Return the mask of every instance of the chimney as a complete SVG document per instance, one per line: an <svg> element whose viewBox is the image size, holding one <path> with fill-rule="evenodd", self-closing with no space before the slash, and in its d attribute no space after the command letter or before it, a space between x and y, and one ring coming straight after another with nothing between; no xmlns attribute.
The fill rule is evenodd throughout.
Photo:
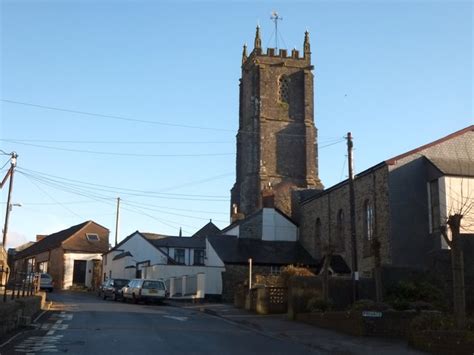
<svg viewBox="0 0 474 355"><path fill-rule="evenodd" d="M274 192L271 184L269 181L268 186L265 186L261 193L262 193L262 204L263 208L274 208L275 204L274 203Z"/></svg>
<svg viewBox="0 0 474 355"><path fill-rule="evenodd" d="M245 218L245 216L244 214L239 212L238 209L238 205L234 203L232 206L231 223L233 223L239 220L241 220Z"/></svg>
<svg viewBox="0 0 474 355"><path fill-rule="evenodd" d="M38 242L46 237L48 235L36 235L36 242Z"/></svg>

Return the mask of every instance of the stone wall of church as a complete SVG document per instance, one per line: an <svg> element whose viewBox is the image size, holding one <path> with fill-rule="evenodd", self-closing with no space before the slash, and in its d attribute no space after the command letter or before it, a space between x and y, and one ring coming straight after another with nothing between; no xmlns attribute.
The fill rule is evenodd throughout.
<svg viewBox="0 0 474 355"><path fill-rule="evenodd" d="M330 246L335 253L342 255L350 267L352 263L350 221L349 186L346 182L335 186L323 192L316 197L305 202L301 205L300 216L300 243L317 259L321 258ZM380 252L382 264L389 264L391 260L390 242L389 238L390 216L388 184L388 170L385 164L369 171L355 179L354 184L355 193L357 250L359 271L368 276L374 266L374 259L373 250L365 235L365 205L367 200L373 204L374 217L373 238L377 237L380 242ZM318 224L321 225L317 234Z"/></svg>

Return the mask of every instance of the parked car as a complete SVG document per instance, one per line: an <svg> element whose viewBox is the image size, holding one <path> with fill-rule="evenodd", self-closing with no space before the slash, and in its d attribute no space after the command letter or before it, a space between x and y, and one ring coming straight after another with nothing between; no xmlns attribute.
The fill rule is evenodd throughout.
<svg viewBox="0 0 474 355"><path fill-rule="evenodd" d="M135 303L142 301L146 302L149 301L162 302L168 295L168 293L165 282L162 280L148 279L133 279L124 287L123 287L121 291L124 303L127 300L131 300Z"/></svg>
<svg viewBox="0 0 474 355"><path fill-rule="evenodd" d="M45 290L49 292L51 292L53 291L54 283L53 279L51 275L47 273L41 273L39 276L39 282L40 282L39 286L40 290Z"/></svg>
<svg viewBox="0 0 474 355"><path fill-rule="evenodd" d="M106 281L101 287L100 295L104 300L108 298L109 297L113 299L115 301L122 298L121 289L129 283L129 279L111 278Z"/></svg>

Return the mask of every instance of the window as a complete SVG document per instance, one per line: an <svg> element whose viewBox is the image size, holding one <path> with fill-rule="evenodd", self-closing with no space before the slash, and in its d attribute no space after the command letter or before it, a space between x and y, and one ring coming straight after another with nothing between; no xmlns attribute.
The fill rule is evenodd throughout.
<svg viewBox="0 0 474 355"><path fill-rule="evenodd" d="M441 224L440 209L440 204L439 187L438 180L434 180L429 183L428 187L429 189L429 205L430 233L439 231L439 228Z"/></svg>
<svg viewBox="0 0 474 355"><path fill-rule="evenodd" d="M174 256L175 254L174 258L175 262L179 264L185 264L185 250L183 249L175 249Z"/></svg>
<svg viewBox="0 0 474 355"><path fill-rule="evenodd" d="M280 102L289 103L289 80L288 76L284 75L281 75L279 79L279 100Z"/></svg>
<svg viewBox="0 0 474 355"><path fill-rule="evenodd" d="M374 238L374 212L373 205L370 200L365 200L363 207L363 238L364 236L363 245L363 257L369 257L373 255L373 247L372 243Z"/></svg>
<svg viewBox="0 0 474 355"><path fill-rule="evenodd" d="M92 241L93 242L98 241L100 240L98 234L92 233L86 233L86 238L88 241Z"/></svg>
<svg viewBox="0 0 474 355"><path fill-rule="evenodd" d="M372 203L368 200L367 199L364 203L364 236L366 240L370 242L373 238L374 228L374 213Z"/></svg>
<svg viewBox="0 0 474 355"><path fill-rule="evenodd" d="M194 265L204 265L204 250L200 249L195 249L194 252Z"/></svg>
<svg viewBox="0 0 474 355"><path fill-rule="evenodd" d="M345 250L345 221L344 210L340 209L337 214L337 220L336 239L336 243L335 247L336 251L340 252Z"/></svg>
<svg viewBox="0 0 474 355"><path fill-rule="evenodd" d="M280 275L281 273L281 266L272 265L271 267L270 265L270 274L273 275Z"/></svg>
<svg viewBox="0 0 474 355"><path fill-rule="evenodd" d="M316 240L320 240L321 236L321 221L319 217L316 219L315 228L315 238Z"/></svg>

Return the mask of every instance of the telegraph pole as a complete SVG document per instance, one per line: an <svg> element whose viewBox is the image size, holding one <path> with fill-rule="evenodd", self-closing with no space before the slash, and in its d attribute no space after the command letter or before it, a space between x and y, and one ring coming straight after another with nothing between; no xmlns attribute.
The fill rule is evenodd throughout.
<svg viewBox="0 0 474 355"><path fill-rule="evenodd" d="M9 172L6 174L10 176L8 194L6 208L5 220L3 232L3 238L2 240L3 248L6 249L6 244L8 228L9 217L11 208L11 198L13 185L14 171L16 164L18 155L14 152L12 152L11 155L11 162Z"/></svg>
<svg viewBox="0 0 474 355"><path fill-rule="evenodd" d="M348 132L346 137L347 141L348 157L349 186L350 210L350 222L351 240L352 272L353 294L353 302L357 301L359 297L359 286L358 284L359 280L358 263L357 250L356 227L355 218L356 220L355 211L355 197L354 184L353 161L353 144L351 132Z"/></svg>
<svg viewBox="0 0 474 355"><path fill-rule="evenodd" d="M118 239L119 221L120 203L120 197L118 197L117 200L116 218L116 222L115 237L115 247L118 243Z"/></svg>

